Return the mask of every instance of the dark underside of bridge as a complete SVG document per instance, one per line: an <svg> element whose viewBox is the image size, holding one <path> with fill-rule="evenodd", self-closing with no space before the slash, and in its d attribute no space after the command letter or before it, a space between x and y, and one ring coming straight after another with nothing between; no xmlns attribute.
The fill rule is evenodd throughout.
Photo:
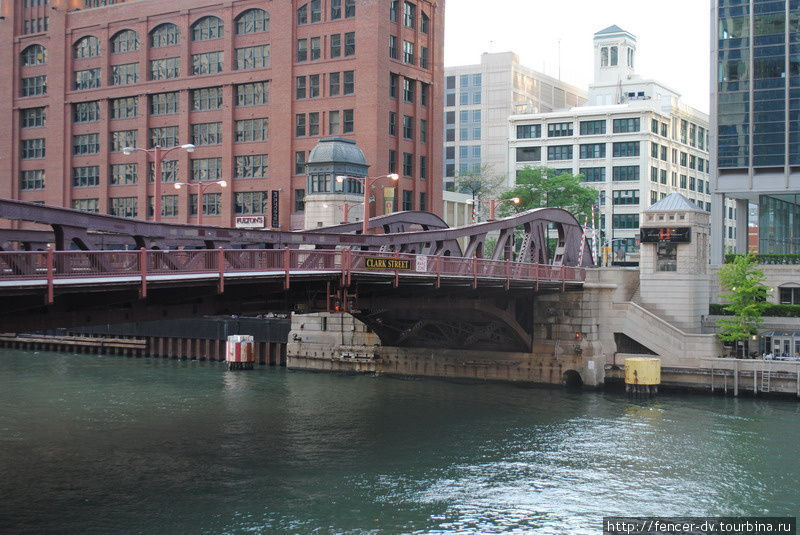
<svg viewBox="0 0 800 535"><path fill-rule="evenodd" d="M529 351L532 345L533 303L537 293L562 291L562 285L512 284L508 289L503 281L479 283L474 289L472 279L442 280L438 289L433 282L381 276L354 277L350 288L340 288L340 275L325 277L318 275L306 278L293 276L289 290L285 289L283 278L250 278L226 281L222 293L215 280L183 282L179 287L166 283L148 282L146 298L141 297L139 283L125 283L97 288L90 285L56 287L53 304L45 305L44 289L20 287L12 291L5 290L0 315L0 332L16 332L128 322L199 317L209 315L251 315L275 312L314 313L340 311L351 313L376 333L384 345L406 347L487 349L497 351Z"/></svg>

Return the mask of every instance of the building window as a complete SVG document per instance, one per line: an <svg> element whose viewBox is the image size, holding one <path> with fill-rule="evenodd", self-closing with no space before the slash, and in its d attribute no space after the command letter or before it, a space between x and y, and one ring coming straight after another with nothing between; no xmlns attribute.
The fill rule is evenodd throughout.
<svg viewBox="0 0 800 535"><path fill-rule="evenodd" d="M205 16L194 23L191 28L192 41L204 41L222 38L224 33L224 26L222 20L214 16Z"/></svg>
<svg viewBox="0 0 800 535"><path fill-rule="evenodd" d="M390 73L390 97L394 98L398 98L399 75L392 73Z"/></svg>
<svg viewBox="0 0 800 535"><path fill-rule="evenodd" d="M606 143L597 143L595 144L580 144L580 159L589 159L606 158Z"/></svg>
<svg viewBox="0 0 800 535"><path fill-rule="evenodd" d="M137 97L125 97L123 98L113 99L109 100L109 111L111 119L124 119L136 117L138 113Z"/></svg>
<svg viewBox="0 0 800 535"><path fill-rule="evenodd" d="M308 4L304 4L298 8L296 12L297 25L304 25L308 24Z"/></svg>
<svg viewBox="0 0 800 535"><path fill-rule="evenodd" d="M110 172L109 183L112 185L131 185L137 183L138 173L138 164L134 163L126 163L124 164L115 164L111 165Z"/></svg>
<svg viewBox="0 0 800 535"><path fill-rule="evenodd" d="M584 178L583 182L604 182L606 178L606 171L605 167L592 167L590 168L580 168L579 172Z"/></svg>
<svg viewBox="0 0 800 535"><path fill-rule="evenodd" d="M45 126L46 114L45 107L22 109L20 112L20 124L21 128L32 128ZM97 106L96 102L91 103Z"/></svg>
<svg viewBox="0 0 800 535"><path fill-rule="evenodd" d="M430 89L430 84L424 82L420 82L420 101L421 105L426 107L428 105L428 101Z"/></svg>
<svg viewBox="0 0 800 535"><path fill-rule="evenodd" d="M302 137L306 136L306 114L296 114L295 127L295 137Z"/></svg>
<svg viewBox="0 0 800 535"><path fill-rule="evenodd" d="M416 24L416 5L410 2L406 1L404 3L403 18L403 22L405 26L411 28L415 28Z"/></svg>
<svg viewBox="0 0 800 535"><path fill-rule="evenodd" d="M403 118L403 139L409 139L414 140L414 129L415 131L414 119L413 117L404 115Z"/></svg>
<svg viewBox="0 0 800 535"><path fill-rule="evenodd" d="M639 214L614 214L612 218L612 227L618 229L639 229Z"/></svg>
<svg viewBox="0 0 800 535"><path fill-rule="evenodd" d="M74 167L72 170L72 187L90 187L99 185L99 166L88 166L84 167Z"/></svg>
<svg viewBox="0 0 800 535"><path fill-rule="evenodd" d="M355 55L355 46L356 48L355 39L355 32L349 32L344 34L344 56L351 56Z"/></svg>
<svg viewBox="0 0 800 535"><path fill-rule="evenodd" d="M294 212L304 212L305 206L304 198L305 196L305 189L294 189Z"/></svg>
<svg viewBox="0 0 800 535"><path fill-rule="evenodd" d="M180 57L174 57L172 58L168 58L152 60L150 62L150 80L172 79L180 76Z"/></svg>
<svg viewBox="0 0 800 535"><path fill-rule="evenodd" d="M138 33L132 30L123 30L114 35L111 39L111 53L113 54L137 51L139 47Z"/></svg>
<svg viewBox="0 0 800 535"><path fill-rule="evenodd" d="M171 23L164 23L153 29L150 33L150 48L158 48L178 45L180 42L180 32L177 26Z"/></svg>
<svg viewBox="0 0 800 535"><path fill-rule="evenodd" d="M344 71L343 74L344 83L343 84L343 95L350 95L354 94L355 90L354 85L355 85L354 78L354 71Z"/></svg>
<svg viewBox="0 0 800 535"><path fill-rule="evenodd" d="M422 46L420 49L420 62L419 64L421 68L427 69L429 66L429 48Z"/></svg>
<svg viewBox="0 0 800 535"><path fill-rule="evenodd" d="M201 123L191 125L191 143L197 146L210 145L217 145L222 143L222 122L212 122L210 123Z"/></svg>
<svg viewBox="0 0 800 535"><path fill-rule="evenodd" d="M222 51L214 51L205 53L195 54L191 56L191 75L213 74L222 72L223 66Z"/></svg>
<svg viewBox="0 0 800 535"><path fill-rule="evenodd" d="M295 175L304 175L306 171L305 169L306 165L306 155L305 151L295 151Z"/></svg>
<svg viewBox="0 0 800 535"><path fill-rule="evenodd" d="M396 112L391 112L390 110L389 115L389 136L397 136L397 116Z"/></svg>
<svg viewBox="0 0 800 535"><path fill-rule="evenodd" d="M423 12L421 14L421 32L424 34L428 34L429 32L430 23L430 19L428 15Z"/></svg>
<svg viewBox="0 0 800 535"><path fill-rule="evenodd" d="M234 194L234 213L239 215L262 214L267 214L270 200L269 191L255 191L253 192L238 192Z"/></svg>
<svg viewBox="0 0 800 535"><path fill-rule="evenodd" d="M403 78L403 100L407 102L414 103L414 91L415 81L408 78Z"/></svg>
<svg viewBox="0 0 800 535"><path fill-rule="evenodd" d="M222 179L222 158L207 158L205 159L191 159L191 181L214 181Z"/></svg>
<svg viewBox="0 0 800 535"><path fill-rule="evenodd" d="M94 68L74 72L74 80L73 89L78 90L83 90L87 89L98 88L101 86L100 75L100 68Z"/></svg>
<svg viewBox="0 0 800 535"><path fill-rule="evenodd" d="M160 93L149 95L149 107L150 115L162 115L175 114L179 112L179 92L170 92L168 93Z"/></svg>
<svg viewBox="0 0 800 535"><path fill-rule="evenodd" d="M73 59L91 58L99 55L99 40L93 36L86 36L76 41L73 47Z"/></svg>
<svg viewBox="0 0 800 535"><path fill-rule="evenodd" d="M625 157L640 156L640 142L636 141L634 142L617 142L613 143L613 157Z"/></svg>
<svg viewBox="0 0 800 535"><path fill-rule="evenodd" d="M640 118L629 118L627 119L613 119L613 133L630 133L639 132L640 128Z"/></svg>
<svg viewBox="0 0 800 535"><path fill-rule="evenodd" d="M179 199L178 195L161 195L161 217L176 217L179 215L178 200ZM148 196L148 216L152 217L154 213L153 200L153 196Z"/></svg>
<svg viewBox="0 0 800 535"><path fill-rule="evenodd" d="M403 59L404 63L413 64L415 63L414 50L414 44L408 41L404 41L404 45L403 48L404 52Z"/></svg>
<svg viewBox="0 0 800 535"><path fill-rule="evenodd" d="M38 170L26 170L20 172L20 190L26 191L44 189L45 185L45 171L40 169Z"/></svg>
<svg viewBox="0 0 800 535"><path fill-rule="evenodd" d="M663 272L677 272L677 245L673 243L669 243L659 242L657 245L657 254L656 271Z"/></svg>
<svg viewBox="0 0 800 535"><path fill-rule="evenodd" d="M345 0L345 18L352 18L356 16L356 0Z"/></svg>
<svg viewBox="0 0 800 535"><path fill-rule="evenodd" d="M99 134L95 133L90 134L74 135L73 138L73 155L95 154L99 152Z"/></svg>
<svg viewBox="0 0 800 535"><path fill-rule="evenodd" d="M516 128L516 135L517 139L533 139L541 137L541 125L535 124L537 125L518 125Z"/></svg>
<svg viewBox="0 0 800 535"><path fill-rule="evenodd" d="M639 190L613 190L613 205L638 205L640 201L639 194Z"/></svg>
<svg viewBox="0 0 800 535"><path fill-rule="evenodd" d="M341 34L332 34L329 39L330 45L330 58L337 58L341 56Z"/></svg>
<svg viewBox="0 0 800 535"><path fill-rule="evenodd" d="M388 173L397 173L397 152L394 150L389 150L388 167Z"/></svg>
<svg viewBox="0 0 800 535"><path fill-rule="evenodd" d="M520 162L541 161L541 147L520 147L516 148L516 161Z"/></svg>
<svg viewBox="0 0 800 535"><path fill-rule="evenodd" d="M680 188L685 189L687 188L687 175L680 175Z"/></svg>
<svg viewBox="0 0 800 535"><path fill-rule="evenodd" d="M86 212L97 213L99 212L99 199L94 198L92 199L73 199L71 205L72 209L84 211Z"/></svg>
<svg viewBox="0 0 800 535"><path fill-rule="evenodd" d="M222 87L210 87L191 90L190 94L191 106L191 111L204 111L221 109L222 103Z"/></svg>
<svg viewBox="0 0 800 535"><path fill-rule="evenodd" d="M301 62L306 61L308 57L307 52L308 44L306 39L297 39L296 60L297 62Z"/></svg>
<svg viewBox="0 0 800 535"><path fill-rule="evenodd" d="M650 177L652 182L658 183L658 168L654 167L651 167Z"/></svg>
<svg viewBox="0 0 800 535"><path fill-rule="evenodd" d="M321 58L321 37L314 37L310 39L310 60L317 60Z"/></svg>
<svg viewBox="0 0 800 535"><path fill-rule="evenodd" d="M178 160L168 160L162 162L161 171L161 181L164 183L176 182L178 179ZM155 168L154 163L150 162L148 166L148 182L154 182Z"/></svg>
<svg viewBox="0 0 800 535"><path fill-rule="evenodd" d="M414 158L413 154L409 153L403 153L403 175L409 177L413 176L414 166Z"/></svg>
<svg viewBox="0 0 800 535"><path fill-rule="evenodd" d="M235 20L236 34L240 35L266 32L270 30L270 18L268 13L262 9L252 8L241 13Z"/></svg>
<svg viewBox="0 0 800 535"><path fill-rule="evenodd" d="M111 152L121 152L124 147L136 147L137 143L137 130L125 130L123 131L115 131L110 133L109 140L110 145L109 150Z"/></svg>
<svg viewBox="0 0 800 535"><path fill-rule="evenodd" d="M402 211L409 211L413 210L413 191L407 190L402 190Z"/></svg>
<svg viewBox="0 0 800 535"><path fill-rule="evenodd" d="M318 98L320 95L320 80L319 75L309 75L309 98Z"/></svg>
<svg viewBox="0 0 800 535"><path fill-rule="evenodd" d="M149 129L149 148L153 148L157 146L164 148L170 148L178 145L178 126L165 126L163 127L154 127Z"/></svg>
<svg viewBox="0 0 800 535"><path fill-rule="evenodd" d="M335 110L330 112L329 113L329 124L328 135L338 135L340 130L341 122L340 112Z"/></svg>
<svg viewBox="0 0 800 535"><path fill-rule="evenodd" d="M614 166L612 169L612 181L638 181L640 178L640 170L639 166Z"/></svg>
<svg viewBox="0 0 800 535"><path fill-rule="evenodd" d="M354 133L354 110L350 109L345 109L347 110L343 110L343 127L342 129L344 134L350 133Z"/></svg>
<svg viewBox="0 0 800 535"><path fill-rule="evenodd" d="M203 215L212 215L210 216L220 215L221 211L221 193L204 193L202 199L202 207ZM197 215L197 194L189 194L189 209L190 215Z"/></svg>
<svg viewBox="0 0 800 535"><path fill-rule="evenodd" d="M127 85L137 83L139 80L139 63L130 63L128 64L112 65L111 68L110 85Z"/></svg>
<svg viewBox="0 0 800 535"><path fill-rule="evenodd" d="M421 143L426 143L427 141L427 120L421 118L420 123L420 134L419 139Z"/></svg>
<svg viewBox="0 0 800 535"><path fill-rule="evenodd" d="M137 207L137 203L138 201L136 197L122 197L118 198L109 198L109 214L115 216L131 218L136 218L138 214Z"/></svg>
<svg viewBox="0 0 800 535"><path fill-rule="evenodd" d="M270 64L270 45L264 45L239 48L236 49L235 70L241 70L267 68Z"/></svg>
<svg viewBox="0 0 800 535"><path fill-rule="evenodd" d="M548 131L548 137L565 137L573 135L573 122L564 122L562 123L551 123L547 125Z"/></svg>
<svg viewBox="0 0 800 535"><path fill-rule="evenodd" d="M390 35L389 38L389 57L392 59L398 59L398 40L396 36Z"/></svg>
<svg viewBox="0 0 800 535"><path fill-rule="evenodd" d="M42 95L46 94L47 82L46 75L40 75L38 76L22 78L21 83L21 90L20 94L22 97Z"/></svg>
<svg viewBox="0 0 800 535"><path fill-rule="evenodd" d="M33 66L46 64L47 55L46 54L46 49L41 45L35 44L29 46L22 51L21 56L21 66Z"/></svg>
<svg viewBox="0 0 800 535"><path fill-rule="evenodd" d="M570 145L563 145L559 146L551 146L547 148L547 158L549 161L560 160L571 160L573 157L573 147Z"/></svg>
<svg viewBox="0 0 800 535"><path fill-rule="evenodd" d="M268 137L268 120L265 118L257 118L255 119L235 120L235 142L244 142L265 141Z"/></svg>
<svg viewBox="0 0 800 535"><path fill-rule="evenodd" d="M236 105L241 107L248 106L263 105L268 104L269 86L269 82L268 81L257 82L241 84L235 86L236 100Z"/></svg>
<svg viewBox="0 0 800 535"><path fill-rule="evenodd" d="M420 156L419 178L422 179L426 179L427 177L427 157L425 156ZM419 209L423 210L423 208Z"/></svg>
<svg viewBox="0 0 800 535"><path fill-rule="evenodd" d="M257 155L243 155L235 157L234 174L234 178L266 178L268 169L268 156L265 154Z"/></svg>
<svg viewBox="0 0 800 535"><path fill-rule="evenodd" d="M398 20L399 0L390 0L390 11L389 16L391 22L397 22Z"/></svg>
<svg viewBox="0 0 800 535"><path fill-rule="evenodd" d="M44 32L48 31L49 21L49 17L36 17L38 18L27 19L22 22L24 23L23 30L23 34L27 35L28 34Z"/></svg>

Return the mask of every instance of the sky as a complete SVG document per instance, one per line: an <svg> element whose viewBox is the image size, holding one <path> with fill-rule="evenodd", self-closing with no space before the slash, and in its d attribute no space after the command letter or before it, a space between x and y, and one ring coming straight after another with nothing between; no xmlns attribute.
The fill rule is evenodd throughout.
<svg viewBox="0 0 800 535"><path fill-rule="evenodd" d="M586 89L593 79L593 33L615 24L637 36L638 45L636 71L641 77L656 79L681 94L686 103L704 112L709 112L710 1L706 0L484 0L446 0L445 66L479 64L482 52L515 52L523 65L557 78L559 70L559 39L561 43L561 80Z"/></svg>

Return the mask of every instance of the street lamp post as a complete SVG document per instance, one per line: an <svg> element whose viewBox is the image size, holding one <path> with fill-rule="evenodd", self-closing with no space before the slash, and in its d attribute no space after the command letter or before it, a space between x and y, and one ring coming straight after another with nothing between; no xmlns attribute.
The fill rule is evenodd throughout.
<svg viewBox="0 0 800 535"><path fill-rule="evenodd" d="M353 179L363 182L364 186L364 198L363 202L364 206L364 214L362 228L362 235L366 235L368 232L368 222L369 218L367 212L369 201L369 189L375 182L381 179L388 178L396 182L399 180L399 175L395 173L374 177L364 177L346 176L342 175L336 176L336 182L340 184L344 183L348 179Z"/></svg>
<svg viewBox="0 0 800 535"><path fill-rule="evenodd" d="M474 199L467 200L467 204L475 205L476 204L488 204L490 213L488 221L494 221L495 219L496 207L505 202L511 202L516 205L520 203L521 199L518 197L512 197L514 198L502 199L492 199L487 201Z"/></svg>
<svg viewBox="0 0 800 535"><path fill-rule="evenodd" d="M211 186L216 184L223 188L227 187L227 182L224 180L218 180L218 181L202 183L202 182L191 183L181 182L176 182L174 185L175 189L178 190L185 186L188 188L193 186L197 187L197 222L198 226L202 226L202 217L203 213L202 206L202 196L206 189Z"/></svg>
<svg viewBox="0 0 800 535"><path fill-rule="evenodd" d="M193 153L195 150L195 145L191 144L183 144L185 145L175 146L164 151L161 146L157 144L153 149L148 149L132 147L124 147L121 152L125 155L130 155L135 151L141 151L147 154L153 154L154 168L154 214L153 218L157 223L161 218L161 172L162 160L168 153L179 148L184 150L188 153Z"/></svg>

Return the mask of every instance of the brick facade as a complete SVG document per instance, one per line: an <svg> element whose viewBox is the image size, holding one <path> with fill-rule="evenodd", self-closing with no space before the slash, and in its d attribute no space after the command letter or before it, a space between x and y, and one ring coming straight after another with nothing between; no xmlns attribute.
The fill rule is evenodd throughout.
<svg viewBox="0 0 800 535"><path fill-rule="evenodd" d="M302 226L302 212L296 212L296 190L306 190L306 176L296 173L296 153L310 151L322 136L339 135L354 139L365 154L372 176L390 173L390 151L396 151L399 180L395 208L400 209L404 191L413 191L413 209L441 210L442 111L444 0L398 1L396 21L390 18L392 0L341 1L341 17L332 21L335 0L320 0L320 22L312 22L313 0L269 1L243 0L219 4L194 0L142 0L92 8L83 7L103 0L16 0L4 4L5 20L0 22L0 42L7 55L0 68L4 79L11 81L0 88L0 101L4 103L0 128L0 161L5 179L0 182L0 197L71 207L84 198L101 213L113 212L114 199L135 199L136 217L144 218L155 187L147 182L149 156L139 150L128 156L112 149L114 132L135 131L136 147L148 147L153 128L177 126L176 144L192 143L193 124L219 123L221 141L208 134L192 155L178 148L165 157L163 161L177 160L178 174L166 180L191 181L192 160L212 159L209 165L220 172L210 179L226 179L228 187L209 186L206 193L221 193L219 215L205 213L204 224L227 226L234 222L237 193L264 192L264 197L248 198L248 206L263 210L270 227L273 192L279 192L279 224L282 229ZM176 190L165 181L160 194L171 197L178 214L164 213L163 222L196 222L196 216L190 212L189 197L197 188ZM237 85L268 80L268 103L261 105L237 105ZM236 156L266 155L268 167L264 178L236 178ZM268 65L262 68L236 68L237 49L269 44ZM250 33L237 32L237 17L253 8L267 11L269 30ZM266 141L237 141L237 120L268 119ZM178 26L178 43L151 48L150 33L164 22ZM221 102L214 110L192 111L192 102L202 88L220 88ZM178 57L179 76L151 80L151 61ZM196 22L207 16L218 17L222 24L221 36L192 39ZM177 113L151 113L151 95L177 92ZM137 49L112 53L112 39L126 29L138 34ZM136 97L136 116L112 119L113 99ZM77 155L73 146L80 134L97 134L97 152ZM118 180L112 185L112 165L136 163L136 179ZM98 116L87 121L76 122L76 103L97 102ZM89 79L99 68L99 86L76 90L76 71L86 71ZM87 36L98 38L99 51L81 55L74 50L75 43ZM113 66L138 64L118 69L136 73L112 86ZM37 85L36 76L46 76L46 94L21 96ZM404 3L415 6L414 29L404 23ZM412 117L415 131L412 140L403 136L403 116ZM400 50L397 60L389 57L389 35L396 35ZM372 212L384 213L383 188L378 187ZM298 62L298 40L308 39L308 59ZM344 73L353 71L353 94L344 95ZM331 73L340 73L339 96L331 96ZM192 74L192 66L215 69L220 58L222 68L210 74ZM319 97L310 98L311 77L319 75ZM413 154L413 171L404 174L403 153ZM403 43L413 43L414 61L404 61ZM306 98L297 98L297 78L306 79ZM396 135L389 135L390 110L399 120ZM347 33L355 32L355 52L347 55ZM405 80L414 88L413 103L403 98ZM304 114L306 135L297 135L297 115ZM307 24L298 24L298 9L307 4ZM341 38L341 54L332 58L332 39ZM319 37L320 59L313 59L311 41ZM390 96L391 75L398 76L397 97ZM343 131L349 110L353 113L353 132ZM312 114L318 114L319 130L310 135ZM331 114L339 111L338 132L331 129ZM421 66L421 47L427 48L428 65ZM426 125L426 142L419 137L423 119ZM43 58L31 45L39 45L47 51ZM428 18L426 32L421 31L423 12ZM346 16L346 7L355 6L355 16ZM44 108L43 126L37 111L33 108ZM38 139L44 139L44 154L38 150ZM427 177L420 177L423 158ZM427 105L421 103L423 91L427 92ZM89 152L95 140L89 136Z"/></svg>

